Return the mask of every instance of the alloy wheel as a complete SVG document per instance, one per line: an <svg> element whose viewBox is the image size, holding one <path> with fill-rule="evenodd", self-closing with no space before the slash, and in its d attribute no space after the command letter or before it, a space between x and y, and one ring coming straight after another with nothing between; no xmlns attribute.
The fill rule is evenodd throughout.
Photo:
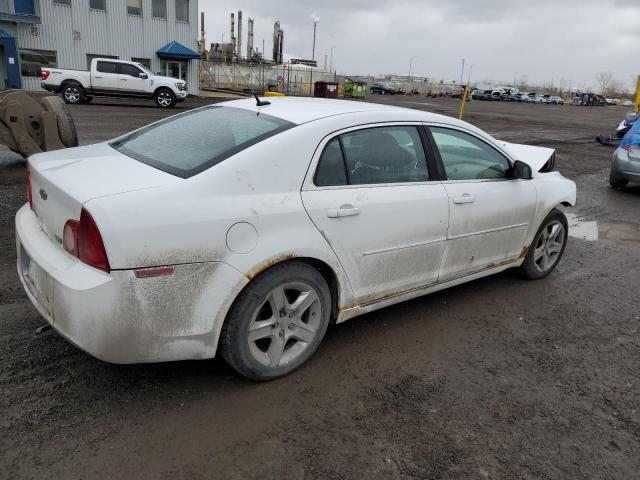
<svg viewBox="0 0 640 480"><path fill-rule="evenodd" d="M554 220L545 226L539 237L535 248L533 257L535 268L540 272L546 272L553 268L557 262L562 251L566 238L566 232L564 227L560 221Z"/></svg>
<svg viewBox="0 0 640 480"><path fill-rule="evenodd" d="M157 99L160 106L164 107L168 107L171 105L172 101L171 95L167 92L160 92L158 95Z"/></svg>
<svg viewBox="0 0 640 480"><path fill-rule="evenodd" d="M70 86L65 89L64 94L65 99L70 103L78 103L80 100L80 92L78 88L76 87Z"/></svg>
<svg viewBox="0 0 640 480"><path fill-rule="evenodd" d="M247 334L247 338L250 353L256 361L265 366L275 368L283 366L293 361L303 354L319 333L319 329L322 323L322 308L319 295L311 285L301 282L292 282L279 285L269 293L253 315Z"/></svg>

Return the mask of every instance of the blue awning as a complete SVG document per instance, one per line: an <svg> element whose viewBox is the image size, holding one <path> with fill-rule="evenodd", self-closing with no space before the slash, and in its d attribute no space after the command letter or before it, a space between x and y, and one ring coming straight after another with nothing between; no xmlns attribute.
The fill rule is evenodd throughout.
<svg viewBox="0 0 640 480"><path fill-rule="evenodd" d="M195 51L175 41L173 41L163 47L156 52L159 58L172 59L200 59L201 55Z"/></svg>

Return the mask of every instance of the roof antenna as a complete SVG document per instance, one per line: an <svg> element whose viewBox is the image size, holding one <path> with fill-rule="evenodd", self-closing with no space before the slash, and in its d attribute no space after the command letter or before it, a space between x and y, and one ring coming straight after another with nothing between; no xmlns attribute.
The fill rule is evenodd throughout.
<svg viewBox="0 0 640 480"><path fill-rule="evenodd" d="M264 101L260 100L257 94L258 93L253 93L254 98L255 96L256 102L256 106L264 106L272 104L270 103L272 102L266 101Z"/></svg>

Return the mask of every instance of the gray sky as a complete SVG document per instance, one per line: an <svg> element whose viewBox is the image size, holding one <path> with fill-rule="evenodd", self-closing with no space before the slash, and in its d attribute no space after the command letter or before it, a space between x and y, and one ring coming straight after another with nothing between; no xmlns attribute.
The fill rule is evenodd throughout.
<svg viewBox="0 0 640 480"><path fill-rule="evenodd" d="M321 66L334 45L334 63L339 73L357 74L408 73L410 58L415 56L412 70L414 74L447 79L460 79L461 59L466 58L465 79L472 64L472 81L492 80L512 83L515 75L527 78L529 83L541 85L553 80L557 86L562 78L567 86L582 87L595 86L594 73L609 70L625 88L631 89L631 77L640 73L640 66L634 59L640 39L640 0L321 0L273 1L255 0L199 0L200 8L204 12L207 43L220 42L223 31L225 43L229 41L229 19L231 11L243 10L243 52L246 52L246 18L254 17L254 45L261 49L264 38L266 57L271 58L273 23L279 20L284 31L285 57L311 58L313 31L312 15L319 17L316 44L316 58Z"/></svg>

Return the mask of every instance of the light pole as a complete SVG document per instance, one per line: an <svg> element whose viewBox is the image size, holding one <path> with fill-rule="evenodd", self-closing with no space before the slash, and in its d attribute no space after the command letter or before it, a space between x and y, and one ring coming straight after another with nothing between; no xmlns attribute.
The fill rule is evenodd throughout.
<svg viewBox="0 0 640 480"><path fill-rule="evenodd" d="M467 83L470 83L471 73L474 65L472 64L469 69L468 74L468 76Z"/></svg>
<svg viewBox="0 0 640 480"><path fill-rule="evenodd" d="M410 56L409 73L409 79L411 82L412 72L412 64L413 60L419 58L418 56L412 56L411 58Z"/></svg>
<svg viewBox="0 0 640 480"><path fill-rule="evenodd" d="M312 56L312 60L315 60L315 54L316 36L317 23L319 19L319 18L314 15L313 16L314 23L313 38Z"/></svg>
<svg viewBox="0 0 640 480"><path fill-rule="evenodd" d="M224 36L226 32L223 32L221 36L221 44L224 44Z"/></svg>
<svg viewBox="0 0 640 480"><path fill-rule="evenodd" d="M460 85L462 85L463 81L464 71L465 61L464 57L461 62L462 62L462 69L461 74Z"/></svg>

